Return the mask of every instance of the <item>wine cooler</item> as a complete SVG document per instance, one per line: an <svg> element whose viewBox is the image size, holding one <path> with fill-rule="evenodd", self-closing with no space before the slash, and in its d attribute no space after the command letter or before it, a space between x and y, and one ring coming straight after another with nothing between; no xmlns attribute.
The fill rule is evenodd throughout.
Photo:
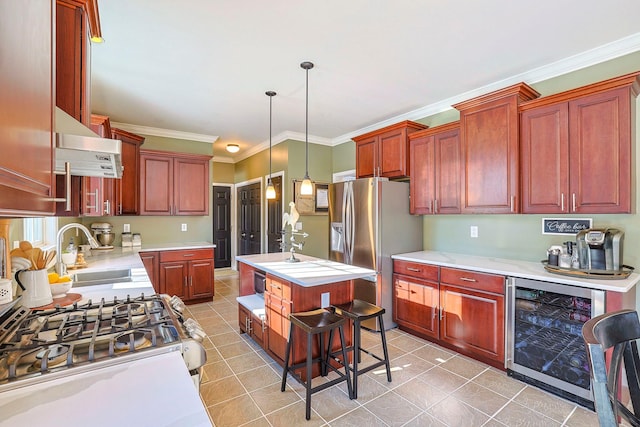
<svg viewBox="0 0 640 427"><path fill-rule="evenodd" d="M605 295L604 291L534 280L517 278L509 278L507 285L507 310L506 367L509 375L587 407L593 409L593 399L590 384L590 373L586 351L582 336L582 326L588 320L604 312Z"/></svg>

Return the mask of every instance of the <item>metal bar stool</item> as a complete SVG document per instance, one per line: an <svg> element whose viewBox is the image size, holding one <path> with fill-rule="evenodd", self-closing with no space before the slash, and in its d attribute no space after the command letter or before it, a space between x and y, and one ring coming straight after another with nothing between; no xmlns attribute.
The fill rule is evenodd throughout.
<svg viewBox="0 0 640 427"><path fill-rule="evenodd" d="M386 369L388 383L392 381L383 317L386 309L355 298L352 302L344 304L331 305L334 312L340 316L351 319L354 323L353 343L346 351L353 351L353 360L351 369L353 378L353 399L357 398L357 390L358 376L384 365ZM361 322L377 317L380 328L380 332L384 357L382 358L361 347ZM376 362L364 368L360 369L358 365L361 361L361 352L365 352L377 360ZM330 356L335 356L335 352Z"/></svg>
<svg viewBox="0 0 640 427"><path fill-rule="evenodd" d="M345 374L329 363L329 357L333 340L333 330L338 329L340 337L341 350L343 358L347 357L343 327L345 319L324 309L319 309L306 312L292 313L288 316L291 323L286 349L281 387L281 392L285 391L287 375L289 373L299 382L305 386L306 392L306 419L310 420L311 408L311 395L316 392L332 386L346 380L350 399L352 395L352 385L348 367L345 366ZM290 355L293 343L293 326L300 327L307 335L307 353L305 361L289 366ZM312 364L321 362L321 375L326 377L328 368L337 373L340 377L312 388ZM319 336L320 357L313 358L313 335ZM306 367L306 381L302 381L301 376L294 371L302 367ZM330 331L328 346L325 350L324 334L326 331Z"/></svg>

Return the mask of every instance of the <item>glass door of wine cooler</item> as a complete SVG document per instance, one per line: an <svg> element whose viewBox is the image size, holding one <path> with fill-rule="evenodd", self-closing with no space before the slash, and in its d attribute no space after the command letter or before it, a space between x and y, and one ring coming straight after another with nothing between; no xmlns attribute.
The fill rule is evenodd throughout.
<svg viewBox="0 0 640 427"><path fill-rule="evenodd" d="M509 374L560 395L590 407L593 400L590 387L590 373L585 346L582 337L582 327L585 322L595 316L604 312L604 291L594 290L572 286L526 279L516 279L510 278L508 288L508 304L507 367Z"/></svg>

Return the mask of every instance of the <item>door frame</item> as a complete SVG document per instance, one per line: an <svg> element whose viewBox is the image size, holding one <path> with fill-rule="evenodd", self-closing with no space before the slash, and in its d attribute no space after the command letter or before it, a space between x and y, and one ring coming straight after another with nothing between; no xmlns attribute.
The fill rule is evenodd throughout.
<svg viewBox="0 0 640 427"><path fill-rule="evenodd" d="M261 199L262 207L263 223L262 238L262 251L265 251L268 245L268 229L268 203L265 196L265 198ZM265 194L267 183L269 177L278 177L278 176L282 178L282 190L281 195L282 199L283 213L286 207L284 206L289 206L285 203L286 199L286 185L285 174L282 170L277 172L273 172L264 176L263 194Z"/></svg>
<svg viewBox="0 0 640 427"><path fill-rule="evenodd" d="M236 201L236 195L235 184L230 183L226 183L212 182L211 187L212 192L214 186L225 187L230 187L230 200L229 200L231 212L230 211L231 250L231 264L230 269L237 270L235 258L236 250L236 208L237 210ZM213 212L211 212L211 221L213 221ZM212 241L213 239L213 229L212 231Z"/></svg>
<svg viewBox="0 0 640 427"><path fill-rule="evenodd" d="M261 184L260 185L261 196L264 194L266 187L261 177L259 177L243 181L235 184L234 193L233 215L235 224L237 224L237 202L238 204L237 195L238 189L245 186L257 183ZM232 237L234 238L235 246L232 256L232 267L237 270L237 264L236 266L235 256L237 252L237 231L238 227L234 227L232 231ZM264 197L261 197L260 220L261 226L264 222L264 216L263 201ZM264 236L261 229L260 244L260 253L263 253L265 245Z"/></svg>

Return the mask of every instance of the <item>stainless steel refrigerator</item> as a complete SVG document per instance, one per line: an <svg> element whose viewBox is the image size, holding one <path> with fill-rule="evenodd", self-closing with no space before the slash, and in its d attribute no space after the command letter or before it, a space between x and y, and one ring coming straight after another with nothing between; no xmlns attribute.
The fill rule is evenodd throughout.
<svg viewBox="0 0 640 427"><path fill-rule="evenodd" d="M329 258L336 261L375 270L378 275L354 281L354 298L361 299L385 308L384 322L385 330L397 326L393 321L393 283L392 279L393 267L391 255L401 253L422 250L423 234L423 220L421 216L414 216L409 213L409 183L390 181L385 178L365 178L329 185ZM362 324L368 328L374 330L380 330L375 318Z"/></svg>

